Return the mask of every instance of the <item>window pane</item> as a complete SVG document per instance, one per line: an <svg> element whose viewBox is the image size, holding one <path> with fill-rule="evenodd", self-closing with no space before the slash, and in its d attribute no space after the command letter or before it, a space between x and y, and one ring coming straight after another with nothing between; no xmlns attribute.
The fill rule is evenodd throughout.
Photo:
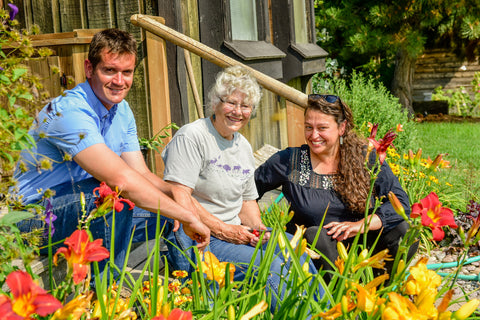
<svg viewBox="0 0 480 320"><path fill-rule="evenodd" d="M255 0L230 0L230 14L231 18L232 40L247 40L258 41L257 23L256 14L256 9Z"/></svg>
<svg viewBox="0 0 480 320"><path fill-rule="evenodd" d="M295 32L295 43L308 43L307 22L306 11L305 0L293 0L294 4L293 8L294 12Z"/></svg>

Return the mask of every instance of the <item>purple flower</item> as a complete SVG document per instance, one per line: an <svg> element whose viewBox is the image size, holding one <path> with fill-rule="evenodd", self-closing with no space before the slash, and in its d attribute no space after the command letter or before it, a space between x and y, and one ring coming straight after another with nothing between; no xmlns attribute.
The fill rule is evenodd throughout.
<svg viewBox="0 0 480 320"><path fill-rule="evenodd" d="M13 4L9 3L7 4L10 9L10 14L9 12L10 18L10 20L14 20L16 15L18 14L19 10L17 6Z"/></svg>
<svg viewBox="0 0 480 320"><path fill-rule="evenodd" d="M53 214L53 207L51 203L50 199L46 199L45 214L45 221L51 228L51 235L53 235L55 231L54 225L53 222L54 221L57 219L57 216ZM45 232L45 235L49 236L48 235L48 228Z"/></svg>

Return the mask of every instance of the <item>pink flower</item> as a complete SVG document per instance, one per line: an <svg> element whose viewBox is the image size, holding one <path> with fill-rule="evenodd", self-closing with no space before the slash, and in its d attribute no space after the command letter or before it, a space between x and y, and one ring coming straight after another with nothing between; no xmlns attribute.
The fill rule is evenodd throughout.
<svg viewBox="0 0 480 320"><path fill-rule="evenodd" d="M386 153L389 146L392 145L394 139L396 138L397 134L390 130L385 134L384 138L377 141L376 142L375 137L377 133L378 128L378 124L375 124L372 129L371 132L369 139L368 137L369 143L369 151L373 148L377 149L376 150L377 156L382 165L386 157Z"/></svg>

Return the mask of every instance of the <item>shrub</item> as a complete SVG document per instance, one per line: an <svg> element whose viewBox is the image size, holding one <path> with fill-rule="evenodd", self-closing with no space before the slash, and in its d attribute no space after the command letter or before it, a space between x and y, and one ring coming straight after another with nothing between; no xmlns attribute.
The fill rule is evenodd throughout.
<svg viewBox="0 0 480 320"><path fill-rule="evenodd" d="M398 124L402 125L403 131L395 141L395 147L399 150L404 151L416 148L416 132L415 123L409 120L408 114L395 97L381 84L377 84L372 77L367 78L361 73L353 72L349 81L342 78L333 78L330 82L328 93L335 94L339 96L352 110L354 117L355 124L358 133L364 136L369 136L368 123L380 123L378 130L378 135L383 136L389 129L396 128ZM313 79L312 84L314 92L325 93L324 78L317 74Z"/></svg>

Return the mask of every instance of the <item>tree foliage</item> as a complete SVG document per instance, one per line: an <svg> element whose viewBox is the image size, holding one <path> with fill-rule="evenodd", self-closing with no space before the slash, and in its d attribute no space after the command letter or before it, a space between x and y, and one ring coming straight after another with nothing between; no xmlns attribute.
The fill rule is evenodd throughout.
<svg viewBox="0 0 480 320"><path fill-rule="evenodd" d="M317 37L320 45L330 53L331 57L338 59L341 65L373 75L390 88L392 78L399 75L394 73L394 65L400 63L398 59L409 59L414 63L417 57L427 48L441 47L450 48L460 55L470 58L479 54L480 24L480 2L476 0L405 0L380 2L375 0L344 0L340 1L324 0L315 0L315 10ZM403 68L412 67L407 63ZM397 74L403 70L396 70Z"/></svg>

